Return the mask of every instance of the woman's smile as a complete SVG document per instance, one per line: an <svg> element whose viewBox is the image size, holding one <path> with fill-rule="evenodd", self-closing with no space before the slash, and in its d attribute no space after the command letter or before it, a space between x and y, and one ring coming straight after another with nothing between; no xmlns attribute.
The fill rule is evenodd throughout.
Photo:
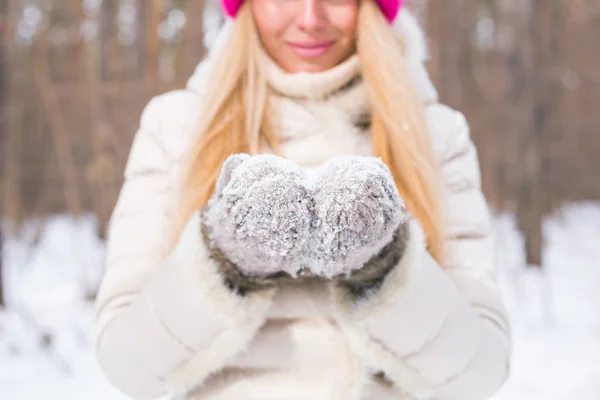
<svg viewBox="0 0 600 400"><path fill-rule="evenodd" d="M287 42L287 44L294 52L294 53L300 57L308 59L316 58L321 56L328 52L331 47L336 43L333 39L329 41L307 42Z"/></svg>

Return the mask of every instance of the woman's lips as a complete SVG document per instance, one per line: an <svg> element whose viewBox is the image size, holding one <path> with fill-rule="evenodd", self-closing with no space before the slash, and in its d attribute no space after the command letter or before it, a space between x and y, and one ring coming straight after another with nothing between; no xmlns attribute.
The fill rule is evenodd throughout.
<svg viewBox="0 0 600 400"><path fill-rule="evenodd" d="M336 42L332 41L325 42L302 43L296 42L289 42L288 44L295 53L301 57L306 58L315 58L320 56L327 52L332 46Z"/></svg>

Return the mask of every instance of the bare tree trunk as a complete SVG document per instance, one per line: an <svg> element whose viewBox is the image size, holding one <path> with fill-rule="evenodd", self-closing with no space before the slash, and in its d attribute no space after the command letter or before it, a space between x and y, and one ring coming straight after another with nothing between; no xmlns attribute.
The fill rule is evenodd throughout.
<svg viewBox="0 0 600 400"><path fill-rule="evenodd" d="M7 112L8 102L8 91L9 87L8 72L8 43L9 37L8 28L8 2L4 0L0 2L0 128L0 143L4 146L5 140L6 128L8 124L7 118L9 113ZM2 226L0 226L0 308L5 307L3 273L3 233ZM2 212L2 208L0 208L0 224L3 216ZM3 199L3 196L0 196L0 203ZM2 189L2 185L0 185L0 190ZM4 177L0 176L3 180Z"/></svg>
<svg viewBox="0 0 600 400"><path fill-rule="evenodd" d="M520 134L518 163L521 174L518 187L517 198L517 220L518 226L525 239L525 255L527 265L541 267L543 263L541 259L543 243L541 227L544 208L542 202L541 171L541 151L539 138L542 133L539 128L535 114L539 106L536 89L537 83L536 77L541 72L538 67L543 69L544 65L538 65L537 54L540 38L536 35L538 6L534 0L530 4L531 10L528 23L530 28L521 32L522 37L519 41L519 45L531 59L531 68L524 81L520 83L522 88L526 88L528 93L531 97L531 104L528 108L529 126ZM524 42L531 46L523 46Z"/></svg>
<svg viewBox="0 0 600 400"><path fill-rule="evenodd" d="M115 28L114 17L117 12L118 5L116 0L105 0L101 3L99 15L99 34L96 40L99 40L100 54L101 59L99 61L100 63L101 76L104 80L110 75L111 69L112 55L111 46Z"/></svg>
<svg viewBox="0 0 600 400"><path fill-rule="evenodd" d="M147 13L146 6L146 0L136 0L135 5L136 14L135 25L135 32L136 30L135 40L133 45L136 61L135 72L136 70L136 79L140 79L143 78L144 70L144 63L145 59L144 54L144 45L145 35L144 31L145 23L145 18ZM139 89L143 89L142 84Z"/></svg>
<svg viewBox="0 0 600 400"><path fill-rule="evenodd" d="M456 0L452 1L442 1L432 2L426 13L427 25L427 31L431 36L442 40L430 43L432 58L430 68L436 78L435 84L439 91L443 101L451 106L460 110L465 110L468 105L467 101L474 90L473 75L473 52L471 36L476 22L476 7L472 7L473 0Z"/></svg>
<svg viewBox="0 0 600 400"><path fill-rule="evenodd" d="M22 69L18 68L22 60L16 48L14 41L9 39L14 35L17 18L20 6L17 0L12 0L6 10L3 26L2 46L5 59L12 68L6 68L3 74L5 78L4 84L4 100L10 96L10 102L6 101L2 104L4 122L3 137L2 167L2 206L1 215L18 221L22 212L21 208L20 161L22 144L21 125L22 114L24 106L22 84L25 79ZM10 77L6 76L10 73Z"/></svg>
<svg viewBox="0 0 600 400"><path fill-rule="evenodd" d="M203 14L206 6L206 0L198 0L196 1L187 1L185 4L185 13L188 17L183 33L183 39L179 51L177 63L178 79L181 82L185 82L193 72L198 63L204 58L206 51L203 40L204 34Z"/></svg>
<svg viewBox="0 0 600 400"><path fill-rule="evenodd" d="M518 213L519 227L525 236L526 260L529 265L542 266L542 252L544 246L542 228L543 215L552 208L552 201L549 197L552 192L552 188L547 188L545 159L548 155L549 146L561 133L562 117L560 107L562 89L560 81L548 77L545 71L562 63L562 51L561 32L564 28L565 10L558 0L534 0L531 25L534 46L532 50L534 67L532 94L534 98L534 106L532 115L533 129L524 139L521 147L522 151L521 161L522 179L519 194L519 208ZM550 182L555 185L559 182Z"/></svg>
<svg viewBox="0 0 600 400"><path fill-rule="evenodd" d="M541 228L543 215L547 209L544 200L546 193L542 185L543 171L541 167L542 151L540 140L541 131L535 122L534 116L538 101L535 90L536 81L543 66L536 61L536 51L539 39L535 34L535 21L537 17L534 0L523 0L517 3L511 2L498 2L494 4L496 21L497 37L505 39L498 46L502 55L499 61L502 68L511 78L507 83L495 86L493 92L502 94L496 98L499 102L495 104L495 116L496 125L502 130L502 139L495 150L500 152L499 165L504 171L508 171L514 182L496 182L494 186L498 187L514 185L516 201L516 211L518 226L525 237L526 261L529 266L542 266L541 260L543 241ZM502 189L499 193L501 204L506 202Z"/></svg>
<svg viewBox="0 0 600 400"><path fill-rule="evenodd" d="M116 181L116 165L108 150L114 143L115 137L106 108L106 100L102 88L103 82L106 78L99 67L108 54L107 49L118 44L114 40L115 34L109 28L116 11L116 3L113 2L105 8L101 14L101 25L105 27L99 37L87 42L85 49L86 59L84 76L86 80L86 101L89 105L90 115L90 123L89 128L92 153L90 161L85 170L85 174L92 197L91 198L93 211L99 218L98 234L102 239L105 235L107 223L114 204L114 189L110 183ZM123 87L119 85L119 97L123 96Z"/></svg>
<svg viewBox="0 0 600 400"><path fill-rule="evenodd" d="M162 2L155 1L146 4L145 27L145 56L146 56L144 68L144 87L146 96L151 97L157 92L159 75L158 75L160 51L160 40L158 34L158 28L162 11Z"/></svg>
<svg viewBox="0 0 600 400"><path fill-rule="evenodd" d="M3 273L4 275L3 264L3 232L1 226L0 229L0 309L4 308L6 304L5 303L4 288Z"/></svg>
<svg viewBox="0 0 600 400"><path fill-rule="evenodd" d="M34 46L36 53L33 70L33 79L47 119L58 163L58 167L64 183L64 193L67 209L71 214L80 215L84 209L77 177L77 170L68 129L66 125L62 107L56 91L55 85L52 80L47 52L49 40L48 31L44 31L35 41Z"/></svg>

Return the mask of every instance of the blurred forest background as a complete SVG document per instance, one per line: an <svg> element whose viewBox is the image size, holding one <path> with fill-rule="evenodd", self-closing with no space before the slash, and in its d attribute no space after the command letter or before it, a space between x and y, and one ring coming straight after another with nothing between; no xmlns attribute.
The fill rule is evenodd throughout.
<svg viewBox="0 0 600 400"><path fill-rule="evenodd" d="M0 210L2 219L19 222L62 213L77 214L90 212L97 216L101 237L121 186L124 166L143 106L154 95L184 85L222 21L218 6L211 0L0 0ZM533 265L542 265L542 219L567 201L600 200L600 134L600 1L593 0L411 0L411 5L428 31L431 57L429 68L443 101L467 114L480 155L485 193L495 210L513 212L526 239L527 262Z"/></svg>

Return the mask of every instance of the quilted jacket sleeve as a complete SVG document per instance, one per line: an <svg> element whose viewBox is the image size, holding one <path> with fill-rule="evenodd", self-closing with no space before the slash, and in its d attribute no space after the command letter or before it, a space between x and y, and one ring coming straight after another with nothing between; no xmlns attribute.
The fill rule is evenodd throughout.
<svg viewBox="0 0 600 400"><path fill-rule="evenodd" d="M415 221L411 226L411 237L403 258L387 277L378 291L358 301L352 300L345 291L336 288L333 292L337 309L337 317L356 351L372 369L383 372L390 381L416 399L457 400L481 400L489 398L506 380L509 367L510 341L509 326L494 276L493 247L491 235L490 218L485 200L480 188L480 177L476 150L470 138L468 127L463 115L439 104L428 107L428 115L444 178L446 194L446 211L449 227L447 242L447 264L443 270L425 249L423 232Z"/></svg>
<svg viewBox="0 0 600 400"><path fill-rule="evenodd" d="M189 104L189 94L176 93L157 98L149 104L143 114L140 128L135 137L126 168L125 179L109 227L106 269L97 301L96 338L96 351L101 366L109 380L126 394L137 399L156 398L168 392L185 392L191 385L199 383L210 373L223 367L227 361L245 347L263 322L273 294L267 291L253 293L242 298L229 291L223 283L216 266L200 237L199 215L193 215L173 251L167 252L173 229L175 169L179 157L168 149L163 136L179 134L162 125L161 113L174 116Z"/></svg>

